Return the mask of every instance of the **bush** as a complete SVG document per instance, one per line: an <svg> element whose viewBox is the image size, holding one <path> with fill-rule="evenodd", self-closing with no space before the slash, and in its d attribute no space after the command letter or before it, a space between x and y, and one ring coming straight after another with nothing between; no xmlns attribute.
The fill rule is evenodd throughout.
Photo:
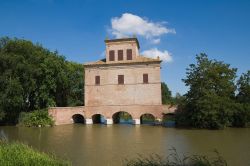
<svg viewBox="0 0 250 166"><path fill-rule="evenodd" d="M249 122L250 122L250 104L245 104L237 103L232 116L232 126L235 127L247 127Z"/></svg>
<svg viewBox="0 0 250 166"><path fill-rule="evenodd" d="M124 165L129 166L227 166L227 162L221 157L217 151L215 151L215 157L208 158L207 156L200 155L184 156L186 155L179 156L175 149L171 149L172 153L168 156L165 158L161 156L155 154L148 157L144 157L139 155L138 158L130 160L126 160Z"/></svg>
<svg viewBox="0 0 250 166"><path fill-rule="evenodd" d="M54 123L52 119L48 114L48 111L44 109L42 110L37 110L32 112L26 113L27 112L22 112L19 117L19 125L29 127L37 127L52 126Z"/></svg>
<svg viewBox="0 0 250 166"><path fill-rule="evenodd" d="M34 166L32 165L39 166L67 166L72 165L67 161L61 160L57 158L53 155L49 155L41 152L39 152L26 145L19 143L9 143L1 141L0 142L0 165L5 166Z"/></svg>

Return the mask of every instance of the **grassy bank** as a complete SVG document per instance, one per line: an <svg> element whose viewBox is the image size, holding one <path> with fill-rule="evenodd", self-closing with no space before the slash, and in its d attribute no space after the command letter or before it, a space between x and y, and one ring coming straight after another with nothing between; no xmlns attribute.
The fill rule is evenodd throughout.
<svg viewBox="0 0 250 166"><path fill-rule="evenodd" d="M52 155L44 154L46 153L39 152L28 146L20 143L9 143L1 141L0 144L0 165L3 166L70 166L71 164L67 161L61 160Z"/></svg>

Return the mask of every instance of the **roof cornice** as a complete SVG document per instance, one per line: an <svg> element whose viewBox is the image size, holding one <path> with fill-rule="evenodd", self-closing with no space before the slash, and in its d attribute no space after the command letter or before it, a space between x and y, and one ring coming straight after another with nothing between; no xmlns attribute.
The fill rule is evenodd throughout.
<svg viewBox="0 0 250 166"><path fill-rule="evenodd" d="M160 60L158 61L146 61L148 62L144 61L138 62L134 61L136 62L132 62L116 63L111 63L95 64L84 64L84 67L102 67L106 66L104 67L111 66L120 66L135 65L140 65L145 64L143 65L150 64L159 64L163 61Z"/></svg>
<svg viewBox="0 0 250 166"><path fill-rule="evenodd" d="M106 44L107 43L116 42L129 41L135 41L137 44L139 50L140 48L139 42L137 38L121 38L119 39L108 39L104 40Z"/></svg>

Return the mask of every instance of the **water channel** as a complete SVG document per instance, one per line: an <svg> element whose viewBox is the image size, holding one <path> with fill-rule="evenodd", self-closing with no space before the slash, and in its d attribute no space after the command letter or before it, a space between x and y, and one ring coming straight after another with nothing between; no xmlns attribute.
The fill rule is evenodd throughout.
<svg viewBox="0 0 250 166"><path fill-rule="evenodd" d="M223 130L198 130L184 129L168 128L159 126L141 125L124 125L120 124L108 126L99 124L90 125L76 124L43 128L34 128L7 126L0 127L0 135L7 138L9 141L13 141L17 140L32 146L40 151L51 152L62 158L72 161L74 166L89 165L93 166L104 165L122 165L125 159L135 158L137 154L148 155L154 153L162 155L167 155L172 147L176 148L179 153L192 154L201 154L214 156L212 150L217 149L222 156L228 161L229 166L250 166L250 128L230 128Z"/></svg>

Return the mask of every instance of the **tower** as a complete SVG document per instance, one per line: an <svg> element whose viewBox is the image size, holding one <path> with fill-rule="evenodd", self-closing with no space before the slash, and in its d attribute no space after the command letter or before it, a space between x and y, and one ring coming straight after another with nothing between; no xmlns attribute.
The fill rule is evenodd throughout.
<svg viewBox="0 0 250 166"><path fill-rule="evenodd" d="M107 120L106 124L113 124L112 115L117 112L122 111L130 113L132 115L135 124L140 123L138 120L140 116L143 112L151 112L158 111L162 108L161 97L160 65L161 61L160 59L147 58L143 56L139 55L140 46L137 38L123 38L119 39L105 40L106 48L106 58L98 61L84 64L85 70L85 107L87 119L87 124L90 116L97 113L99 114L106 115Z"/></svg>

